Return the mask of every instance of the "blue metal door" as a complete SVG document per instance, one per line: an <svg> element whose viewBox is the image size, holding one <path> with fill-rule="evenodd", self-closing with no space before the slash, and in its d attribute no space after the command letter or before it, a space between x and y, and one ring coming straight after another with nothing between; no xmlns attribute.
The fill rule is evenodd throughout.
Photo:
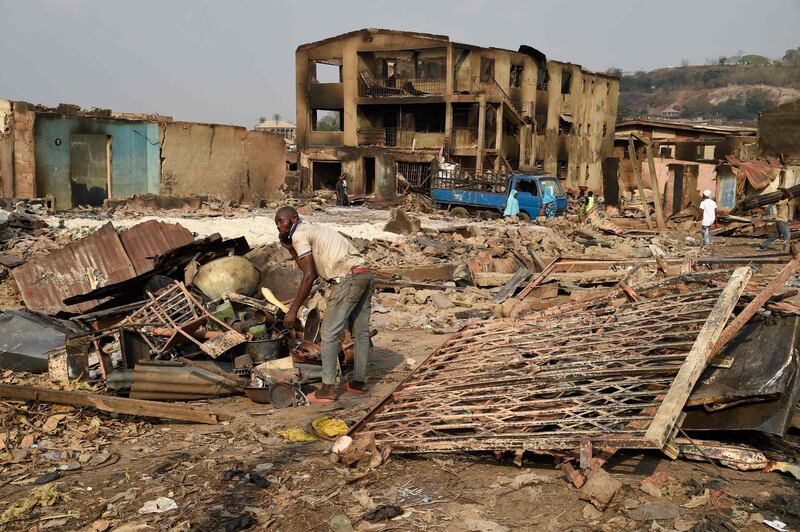
<svg viewBox="0 0 800 532"><path fill-rule="evenodd" d="M731 209L735 206L736 184L736 178L732 175L728 175L724 176L718 176L719 188L720 192L718 200L718 206L721 208Z"/></svg>

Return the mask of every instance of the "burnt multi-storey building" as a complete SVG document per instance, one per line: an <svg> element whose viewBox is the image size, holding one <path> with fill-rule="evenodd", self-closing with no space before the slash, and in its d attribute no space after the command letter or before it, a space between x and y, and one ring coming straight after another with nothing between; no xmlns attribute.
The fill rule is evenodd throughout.
<svg viewBox="0 0 800 532"><path fill-rule="evenodd" d="M445 36L379 29L366 29L299 46L296 53L296 86L298 161L302 188L306 191L333 187L341 172L349 176L351 193L389 196L397 193L397 174L422 187L436 164L445 161L459 164L462 170L479 174L527 170L561 177L565 190L585 185L599 193L602 189L601 162L612 154L619 85L617 77L588 72L578 65L550 60L534 48L523 46L517 51L455 43Z"/></svg>

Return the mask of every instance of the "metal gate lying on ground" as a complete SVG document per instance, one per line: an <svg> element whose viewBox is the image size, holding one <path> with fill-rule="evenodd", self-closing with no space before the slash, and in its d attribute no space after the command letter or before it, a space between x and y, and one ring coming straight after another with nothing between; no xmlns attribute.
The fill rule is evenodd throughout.
<svg viewBox="0 0 800 532"><path fill-rule="evenodd" d="M497 320L466 327L449 339L353 430L373 434L377 442L399 453L468 450L572 449L588 442L596 446L630 448L663 448L673 434L682 410L752 272L746 267L719 273L721 282L707 284L708 274L686 275L638 289L652 297L613 307L606 297L600 306L566 307L563 314L519 320Z"/></svg>

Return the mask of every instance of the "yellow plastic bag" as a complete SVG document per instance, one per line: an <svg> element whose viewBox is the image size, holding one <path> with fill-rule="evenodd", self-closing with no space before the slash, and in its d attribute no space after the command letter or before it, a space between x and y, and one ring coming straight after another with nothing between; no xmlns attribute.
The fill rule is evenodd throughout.
<svg viewBox="0 0 800 532"><path fill-rule="evenodd" d="M324 416L312 421L312 426L317 435L324 438L333 438L347 433L349 429L346 423L342 420L335 418L331 418Z"/></svg>
<svg viewBox="0 0 800 532"><path fill-rule="evenodd" d="M316 441L317 437L309 433L303 429L298 427L292 427L278 432L278 434L287 440L293 442L307 442Z"/></svg>

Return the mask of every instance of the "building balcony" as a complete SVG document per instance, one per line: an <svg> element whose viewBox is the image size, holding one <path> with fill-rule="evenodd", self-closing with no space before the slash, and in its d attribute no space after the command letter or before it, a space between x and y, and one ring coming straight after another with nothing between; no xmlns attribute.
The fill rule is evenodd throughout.
<svg viewBox="0 0 800 532"><path fill-rule="evenodd" d="M409 97L442 96L445 92L446 82L445 78L375 78L363 71L360 75L359 90L359 97L373 97L380 98L395 97L400 98Z"/></svg>
<svg viewBox="0 0 800 532"><path fill-rule="evenodd" d="M418 132L410 129L396 128L358 128L358 142L359 146L374 146L401 149L437 149L443 145L444 139L444 132Z"/></svg>
<svg viewBox="0 0 800 532"><path fill-rule="evenodd" d="M451 147L454 149L477 149L478 139L478 128L460 127L452 127L452 134Z"/></svg>

